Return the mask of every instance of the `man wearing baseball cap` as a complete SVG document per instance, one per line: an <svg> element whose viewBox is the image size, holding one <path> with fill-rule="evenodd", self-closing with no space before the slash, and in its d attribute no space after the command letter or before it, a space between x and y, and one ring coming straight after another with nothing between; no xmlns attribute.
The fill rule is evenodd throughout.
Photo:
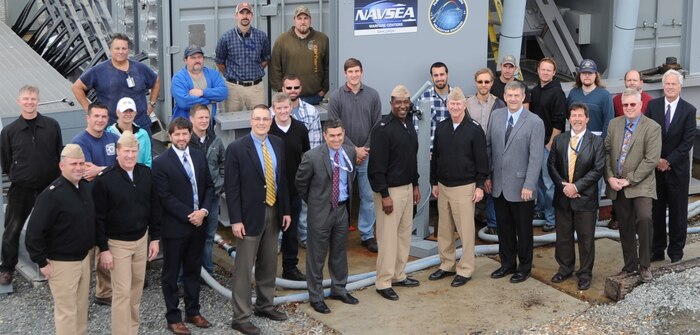
<svg viewBox="0 0 700 335"><path fill-rule="evenodd" d="M597 64L591 59L585 59L581 61L578 69L574 86L569 93L567 100L567 108L576 101L585 103L589 109L589 114L590 120L587 128L596 135L606 137L608 123L613 118L614 114L612 99L609 91L604 88L605 86L601 79L597 68Z"/></svg>
<svg viewBox="0 0 700 335"><path fill-rule="evenodd" d="M139 148L137 158L137 162L151 167L152 163L151 144L150 137L146 131L133 123L137 110L134 100L128 97L123 97L118 101L116 109L117 123L110 125L105 131L121 136L126 131L130 131L135 136L139 143Z"/></svg>
<svg viewBox="0 0 700 335"><path fill-rule="evenodd" d="M497 79L493 83L490 93L504 101L504 90L506 84L515 80L523 82L516 78L515 79L515 74L518 69L518 63L516 59L513 55L507 55L502 58L501 65L501 71L496 73ZM529 110L530 96L529 90L525 84L526 91L525 92L525 99L523 104L525 109Z"/></svg>
<svg viewBox="0 0 700 335"><path fill-rule="evenodd" d="M302 91L299 97L304 101L315 106L323 100L329 89L329 39L324 33L315 30L311 27L312 21L309 8L303 5L296 7L294 14L294 26L287 32L280 35L276 41L272 50L272 56L269 73L270 85L273 90L281 91L284 76L290 74L298 75L301 80Z"/></svg>
<svg viewBox="0 0 700 335"><path fill-rule="evenodd" d="M246 2L237 4L235 15L237 25L223 34L217 43L215 62L219 71L223 73L229 93L226 102L226 112L240 111L245 109L252 110L254 106L265 103L265 91L262 81L265 74L264 70L270 60L270 43L266 34L257 28L252 27L253 13L252 6Z"/></svg>
<svg viewBox="0 0 700 335"><path fill-rule="evenodd" d="M200 46L192 44L186 48L183 53L185 65L181 70L173 76L171 87L171 94L175 102L171 120L177 117L189 118L189 112L190 108L197 104L207 105L211 111L211 116L212 126L216 113L217 103L226 99L229 95L225 82L217 70L208 68L204 66L204 52Z"/></svg>

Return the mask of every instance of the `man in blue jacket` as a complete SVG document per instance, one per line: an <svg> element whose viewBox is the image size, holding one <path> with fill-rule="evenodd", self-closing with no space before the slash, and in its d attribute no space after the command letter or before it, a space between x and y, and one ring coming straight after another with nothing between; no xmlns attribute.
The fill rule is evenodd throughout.
<svg viewBox="0 0 700 335"><path fill-rule="evenodd" d="M190 110L195 104L200 104L210 106L212 127L214 123L216 112L216 103L225 100L228 95L228 90L224 81L218 71L208 68L204 66L204 54L202 48L196 45L189 45L184 52L184 58L185 66L176 74L173 77L171 85L171 94L175 102L173 109L172 118L181 117L188 119Z"/></svg>

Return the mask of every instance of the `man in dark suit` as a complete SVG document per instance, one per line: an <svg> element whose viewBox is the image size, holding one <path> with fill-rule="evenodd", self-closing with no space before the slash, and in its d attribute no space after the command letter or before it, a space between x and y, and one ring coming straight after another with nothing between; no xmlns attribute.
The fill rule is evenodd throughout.
<svg viewBox="0 0 700 335"><path fill-rule="evenodd" d="M225 190L233 235L237 238L237 252L232 275L233 291L232 296L233 314L232 328L244 334L257 334L261 331L248 320L253 311L251 284L252 270L255 265L255 282L256 292L255 315L278 321L287 320L287 315L273 309L274 290L277 268L277 240L281 226L283 230L287 229L291 222L285 165L284 143L279 137L268 135L272 122L271 114L266 105L256 105L251 112L251 135L240 138L227 147L225 162Z"/></svg>
<svg viewBox="0 0 700 335"><path fill-rule="evenodd" d="M166 306L166 318L169 330L176 334L190 334L189 330L182 321L181 311L178 307L179 302L177 281L178 273L181 267L184 285L185 317L184 321L200 328L207 328L212 325L200 314L199 294L200 290L199 277L206 234L203 224L214 200L213 192L214 188L204 153L199 150L189 150L188 146L192 131L192 124L186 119L179 117L171 121L169 128L170 139L172 144L171 148L153 160L153 179L163 210L162 217L161 240L163 251L162 288Z"/></svg>
<svg viewBox="0 0 700 335"><path fill-rule="evenodd" d="M345 134L342 121L336 119L326 121L323 134L326 143L315 148L305 154L296 175L296 186L300 195L313 210L308 214L308 229L306 267L310 305L318 312L326 314L331 312L323 298L323 265L329 250L328 265L332 283L330 298L350 304L357 304L359 301L348 293L345 287L347 282L348 273L347 250L349 219L349 198L352 193L352 185L355 174L355 166L356 152L352 146L343 144Z"/></svg>
<svg viewBox="0 0 700 335"><path fill-rule="evenodd" d="M556 229L555 259L559 265L558 271L550 280L555 283L560 283L572 276L575 269L574 231L578 237L580 268L576 273L580 290L590 289L595 252L595 241L594 236L597 218L599 189L598 182L602 176L605 163L603 139L586 130L589 119L587 105L583 103L571 103L569 114L570 132L565 132L554 138L548 161L548 169L555 186L553 205L555 209Z"/></svg>
<svg viewBox="0 0 700 335"><path fill-rule="evenodd" d="M688 195L690 175L690 159L689 154L694 142L696 133L696 108L680 97L683 81L683 76L675 70L669 70L662 77L664 96L651 101L648 106L647 115L661 126L662 132L662 142L661 157L656 169L656 182L657 200L653 201L652 211L653 227L652 261L664 261L664 251L668 245L667 252L672 262L679 262L682 258L687 235ZM668 219L668 244L666 234L666 211L667 207L669 212Z"/></svg>
<svg viewBox="0 0 700 335"><path fill-rule="evenodd" d="M533 237L532 224L537 185L540 174L544 152L544 126L541 119L524 108L525 86L516 80L506 84L504 97L508 107L495 110L490 117L487 134L487 152L491 161L491 175L485 184L486 192L492 193L495 205L497 222L497 232L499 240L499 254L502 266L491 274L492 279L501 278L513 273L510 279L511 283L518 283L526 280L531 274L533 251Z"/></svg>
<svg viewBox="0 0 700 335"><path fill-rule="evenodd" d="M618 216L620 239L623 251L624 265L621 273L632 273L638 270L644 283L653 279L650 269L650 252L652 235L652 217L651 213L652 199L656 199L656 184L654 171L659 162L661 149L661 126L641 113L642 102L640 92L634 89L626 89L622 96L623 116L615 118L609 123L607 136L605 140L606 163L605 178L608 184L606 191L607 197L612 200Z"/></svg>

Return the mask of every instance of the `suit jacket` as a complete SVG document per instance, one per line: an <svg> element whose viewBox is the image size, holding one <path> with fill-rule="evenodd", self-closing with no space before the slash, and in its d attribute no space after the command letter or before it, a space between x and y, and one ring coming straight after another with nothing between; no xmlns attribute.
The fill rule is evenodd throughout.
<svg viewBox="0 0 700 335"><path fill-rule="evenodd" d="M690 176L690 160L689 153L694 143L696 132L696 108L686 101L680 98L668 131L665 128L665 98L661 97L652 100L649 104L646 115L655 121L661 126L662 138L661 158L666 159L671 165L671 170L664 174L666 179L662 182L668 182L675 185L688 184Z"/></svg>
<svg viewBox="0 0 700 335"><path fill-rule="evenodd" d="M153 160L153 181L162 206L161 238L178 238L185 237L193 232L204 233L205 224L195 228L186 217L194 211L192 185L182 163L174 150L170 148ZM214 201L214 187L209 171L207 161L202 151L190 149L189 154L194 167L199 203L199 207L210 211L212 202Z"/></svg>
<svg viewBox="0 0 700 335"><path fill-rule="evenodd" d="M238 139L230 144L226 150L224 187L231 224L243 222L246 235L257 236L261 234L265 225L265 210L266 186L263 168L256 150L251 134ZM280 218L279 223L281 228L283 215L290 215L289 196L285 170L284 143L279 137L267 134L276 157L277 163L275 173L277 186L276 193L276 204Z"/></svg>
<svg viewBox="0 0 700 335"><path fill-rule="evenodd" d="M622 189L626 198L647 197L656 199L655 169L659 162L661 149L661 128L657 123L645 116L641 115L632 137L621 176L629 180L630 185ZM617 167L622 147L625 130L626 116L621 116L610 121L605 142L606 163L605 176L606 181L611 177L617 175ZM610 187L606 187L606 196L613 201L617 198L617 192Z"/></svg>
<svg viewBox="0 0 700 335"><path fill-rule="evenodd" d="M502 193L509 202L521 202L521 189L526 188L533 191L537 190L537 185L541 170L544 153L544 126L542 120L536 115L524 109L512 130L507 143L505 143L506 122L509 115L508 108L502 108L494 111L490 117L487 135L487 151L491 164L492 196L499 197ZM533 192L533 197L536 197L536 192Z"/></svg>
<svg viewBox="0 0 700 335"><path fill-rule="evenodd" d="M310 222L321 223L325 221L331 211L332 191L332 179L333 173L329 153L328 145L323 144L305 153L300 164L296 175L295 184L300 195L312 210L308 212L308 218ZM351 146L343 143L343 148L353 165L353 171L349 172L347 177L348 195L352 196L352 185L356 174L356 170L354 164L356 160L356 150ZM350 206L347 206L349 212Z"/></svg>
<svg viewBox="0 0 700 335"><path fill-rule="evenodd" d="M602 138L593 134L589 131L584 132L583 137L579 139L578 155L575 163L573 182L577 189L580 197L572 199L563 194L563 182L569 182L569 157L568 153L571 137L571 132L567 131L555 137L548 160L548 170L555 187L553 206L557 208L578 211L596 211L599 207L599 193L598 182L603 174L605 166L604 143Z"/></svg>

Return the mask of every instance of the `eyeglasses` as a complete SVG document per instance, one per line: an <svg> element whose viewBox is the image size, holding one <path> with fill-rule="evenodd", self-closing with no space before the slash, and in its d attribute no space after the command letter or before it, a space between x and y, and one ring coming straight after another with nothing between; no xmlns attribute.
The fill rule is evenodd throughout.
<svg viewBox="0 0 700 335"><path fill-rule="evenodd" d="M266 123L271 121L271 118L267 117L255 117L251 119L251 120L258 123Z"/></svg>
<svg viewBox="0 0 700 335"><path fill-rule="evenodd" d="M301 86L286 86L285 89L290 90L297 90L301 88Z"/></svg>
<svg viewBox="0 0 700 335"><path fill-rule="evenodd" d="M637 103L624 103L622 104L623 108L631 107L633 108L637 106Z"/></svg>
<svg viewBox="0 0 700 335"><path fill-rule="evenodd" d="M489 84L492 82L489 80L478 80L477 83L480 84Z"/></svg>

